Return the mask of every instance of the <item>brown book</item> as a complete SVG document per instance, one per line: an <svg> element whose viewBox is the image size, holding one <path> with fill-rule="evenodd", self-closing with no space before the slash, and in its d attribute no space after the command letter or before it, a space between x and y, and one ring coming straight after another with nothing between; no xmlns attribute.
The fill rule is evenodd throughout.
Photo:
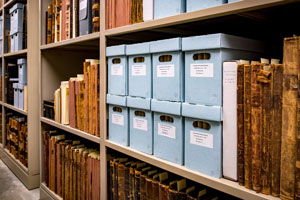
<svg viewBox="0 0 300 200"><path fill-rule="evenodd" d="M129 171L129 176L128 174L129 178L128 186L129 194L129 199L133 199L134 197L134 172L136 167L138 163L139 162L134 162L130 164Z"/></svg>
<svg viewBox="0 0 300 200"><path fill-rule="evenodd" d="M61 198L62 196L62 182L61 184L62 178L62 172L61 174L62 170L61 149L61 142L57 142L56 145L56 192Z"/></svg>
<svg viewBox="0 0 300 200"><path fill-rule="evenodd" d="M63 185L64 185L65 189L64 187L65 193L65 199L70 199L70 188L69 190L70 184L70 161L71 163L70 158L70 153L72 145L73 144L68 144L65 148L65 176L64 181L65 181Z"/></svg>
<svg viewBox="0 0 300 200"><path fill-rule="evenodd" d="M238 130L237 128L238 136L238 172L237 170L238 176L238 181L240 185L244 185L244 65L238 65L237 73L237 122Z"/></svg>
<svg viewBox="0 0 300 200"><path fill-rule="evenodd" d="M137 19L137 0L131 0L131 10L130 15L131 13L130 18L130 24L132 24L136 23Z"/></svg>
<svg viewBox="0 0 300 200"><path fill-rule="evenodd" d="M157 199L161 200L165 199L169 199L169 186L172 184L169 179L168 174L167 172L163 172L165 173L160 173L159 176L159 185L158 192L159 196L158 196L159 198ZM176 181L173 182L176 183Z"/></svg>
<svg viewBox="0 0 300 200"><path fill-rule="evenodd" d="M147 163L138 163L134 171L134 186L133 190L134 194L134 199L140 199L140 190L141 188L140 179L143 172L144 171L148 171L152 168L151 167L147 167L146 164Z"/></svg>
<svg viewBox="0 0 300 200"><path fill-rule="evenodd" d="M187 196L187 200L194 200L203 199L203 198L207 193L207 189L205 187L197 186L199 187L191 186L193 187L189 187L186 191Z"/></svg>
<svg viewBox="0 0 300 200"><path fill-rule="evenodd" d="M153 187L152 181L153 183L153 178L157 173L158 175L158 170L151 170L153 171L149 171L148 174L147 178L146 179L146 191L145 198L146 200L151 199L155 198L153 196L153 189L152 185Z"/></svg>
<svg viewBox="0 0 300 200"><path fill-rule="evenodd" d="M94 126L95 121L94 117L95 117L94 103L95 97L94 99L95 94L94 91L95 83L94 81L95 67L96 66L92 65L90 66L89 67L90 71L89 76L89 81L90 85L89 90L89 117L90 121L89 128L89 133L93 135L95 135L95 131Z"/></svg>
<svg viewBox="0 0 300 200"><path fill-rule="evenodd" d="M93 179L92 172L92 158L90 153L88 156L87 164L88 172L88 191L87 189L88 195L88 199L92 199L92 177Z"/></svg>
<svg viewBox="0 0 300 200"><path fill-rule="evenodd" d="M80 129L82 125L80 123L80 112L84 112L84 111L80 109L80 81L78 80L76 81L75 82L75 105L76 121L76 128L80 130L82 129ZM71 118L70 120L70 125L71 123ZM70 88L70 83L69 86Z"/></svg>
<svg viewBox="0 0 300 200"><path fill-rule="evenodd" d="M44 169L44 174L45 182L48 188L49 186L49 154L50 156L49 151L50 153L49 148L49 138L50 136L49 131L43 131L43 153ZM9 142L8 143L9 145Z"/></svg>
<svg viewBox="0 0 300 200"><path fill-rule="evenodd" d="M52 22L53 18L52 20L53 16L53 4L51 3L49 4L48 5L48 12L46 13L48 13L47 17L48 15L47 20L47 34L46 32L47 36L47 44L50 44L52 41Z"/></svg>
<svg viewBox="0 0 300 200"><path fill-rule="evenodd" d="M61 25L60 27L61 31L61 41L65 40L66 38L66 31L67 15L66 17L67 13L67 5L66 5L68 0L61 0L61 23L60 21Z"/></svg>
<svg viewBox="0 0 300 200"><path fill-rule="evenodd" d="M72 18L71 15L72 17L71 8L71 0L65 0L66 7L65 14L65 25L64 29L62 29L64 32L64 39L70 39L71 37L71 27L72 23L71 25Z"/></svg>
<svg viewBox="0 0 300 200"><path fill-rule="evenodd" d="M185 191L186 189L186 179L183 179L178 181L172 182L170 183L169 188L168 195L169 193L169 200L186 199L187 199L187 195Z"/></svg>
<svg viewBox="0 0 300 200"><path fill-rule="evenodd" d="M87 181L87 166L88 154L89 154L88 150L87 150L83 151L83 152L81 156L81 198L79 199L83 200L88 199L87 196L87 190L86 192L87 184L88 184Z"/></svg>
<svg viewBox="0 0 300 200"><path fill-rule="evenodd" d="M71 155L72 157L72 184L71 188L72 186L72 190L73 196L72 194L73 199L76 199L77 197L77 186L76 188L77 180L77 157L78 149L79 148L75 147L73 148L72 149Z"/></svg>
<svg viewBox="0 0 300 200"><path fill-rule="evenodd" d="M56 0L55 9L56 9L55 18L56 22L55 20L56 26L56 42L62 41L61 40L61 30L60 32L61 26L61 0Z"/></svg>
<svg viewBox="0 0 300 200"><path fill-rule="evenodd" d="M274 65L274 74L273 83L274 87L273 92L274 103L273 101L274 108L273 121L274 121L271 140L271 165L272 163L271 170L271 185L272 195L278 197L280 193L280 171L281 147L281 143L282 121L282 107L283 75L283 65L279 64L275 64L277 65Z"/></svg>
<svg viewBox="0 0 300 200"><path fill-rule="evenodd" d="M72 142L71 140L65 140L59 144L61 144L60 148L61 147L61 176L62 177L61 182L61 195L62 193L61 197L64 199L66 199L65 188L65 179L66 157L65 152L66 146Z"/></svg>
<svg viewBox="0 0 300 200"><path fill-rule="evenodd" d="M245 187L249 189L252 189L252 145L251 124L251 65L244 65L244 171L244 177Z"/></svg>
<svg viewBox="0 0 300 200"><path fill-rule="evenodd" d="M56 28L55 29L56 14L56 0L52 0L52 9L53 7L52 16L52 22L51 29L52 27L51 34L51 43L55 42L55 34L56 36L55 32Z"/></svg>
<svg viewBox="0 0 300 200"><path fill-rule="evenodd" d="M147 200L146 195L147 189L146 180L148 176L148 173L151 172L152 168L151 170L151 167L147 167L143 169L140 177L140 200ZM157 170L156 171L157 173Z"/></svg>
<svg viewBox="0 0 300 200"><path fill-rule="evenodd" d="M144 22L143 21L143 0L137 0L137 6L136 10L137 8L137 12L136 23Z"/></svg>
<svg viewBox="0 0 300 200"><path fill-rule="evenodd" d="M126 195L125 194L125 163L122 163L118 164L118 183L117 181L118 185L118 199L125 199Z"/></svg>
<svg viewBox="0 0 300 200"><path fill-rule="evenodd" d="M299 37L294 37L292 38L284 38L284 51L283 60L284 64L283 79L283 86L282 109L282 132L281 155L281 163L280 186L280 198L285 199L294 199L295 193L295 187L296 179L295 181L296 161L297 151L296 147L297 127L297 106L298 84L299 55Z"/></svg>
<svg viewBox="0 0 300 200"><path fill-rule="evenodd" d="M76 199L80 200L82 195L82 187L81 187L83 175L82 177L82 164L81 164L83 160L82 159L82 155L84 150L86 150L86 148L79 148L78 151L77 155L76 153L77 159L76 157L77 165L76 163L77 167L77 172L76 189L77 187L76 192L77 192Z"/></svg>
<svg viewBox="0 0 300 200"><path fill-rule="evenodd" d="M97 65L94 65L94 85L94 99L93 103L94 121L94 129L93 127L96 136L100 137L100 125L99 118L100 108L99 101L100 103L99 88L100 83L99 78L99 64L95 64Z"/></svg>
<svg viewBox="0 0 300 200"><path fill-rule="evenodd" d="M153 194L152 192L153 199L159 199L159 174L157 174L153 176L152 185L152 186Z"/></svg>
<svg viewBox="0 0 300 200"><path fill-rule="evenodd" d="M78 37L79 35L79 0L73 0L73 5L74 9L72 10L74 10L73 15L73 37Z"/></svg>
<svg viewBox="0 0 300 200"><path fill-rule="evenodd" d="M296 54L295 52L294 55L295 56L298 58L295 63L298 68L298 94L297 111L297 123L296 148L296 152L295 177L295 199L300 199L300 49L299 40L298 42ZM298 36L298 40L300 39Z"/></svg>
<svg viewBox="0 0 300 200"><path fill-rule="evenodd" d="M97 152L97 155L95 161L95 181L96 183L94 188L95 200L100 200L100 189L99 191L100 185L100 179L101 181L100 172L100 152Z"/></svg>
<svg viewBox="0 0 300 200"><path fill-rule="evenodd" d="M84 79L85 83L84 98L84 106L86 109L85 108L84 127L84 131L88 133L89 132L90 122L89 118L90 108L89 104L90 102L89 94L90 82L89 73L90 75L90 64L89 62L85 62L83 63L84 69Z"/></svg>
<svg viewBox="0 0 300 200"><path fill-rule="evenodd" d="M100 28L100 1L98 0L93 0L92 3L92 30L93 34L95 32L99 32Z"/></svg>
<svg viewBox="0 0 300 200"><path fill-rule="evenodd" d="M75 88L76 78L70 78L69 81L69 113L70 127L75 128L76 128L76 113L77 115L76 111L75 96Z"/></svg>

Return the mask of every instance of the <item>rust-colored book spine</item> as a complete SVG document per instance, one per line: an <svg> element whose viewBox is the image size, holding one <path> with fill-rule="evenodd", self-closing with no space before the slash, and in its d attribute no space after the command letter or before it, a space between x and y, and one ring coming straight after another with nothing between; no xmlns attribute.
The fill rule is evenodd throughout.
<svg viewBox="0 0 300 200"><path fill-rule="evenodd" d="M278 197L280 193L280 179L281 147L281 143L282 121L282 101L283 79L283 65L279 64L275 64L277 65L274 65L274 71L273 86L274 84L273 93L273 105L274 109L273 118L274 122L273 127L271 141L271 194L276 197Z"/></svg>
<svg viewBox="0 0 300 200"><path fill-rule="evenodd" d="M100 28L100 1L98 0L93 0L92 3L92 30L93 34L95 32L99 32Z"/></svg>
<svg viewBox="0 0 300 200"><path fill-rule="evenodd" d="M240 185L244 185L244 65L238 65L237 73L237 123L238 131L237 129L238 135L238 172L238 181Z"/></svg>
<svg viewBox="0 0 300 200"><path fill-rule="evenodd" d="M94 79L95 69L95 65L91 65L90 68L89 78L90 82L89 95L89 105L90 113L89 111L90 116L90 120L89 133L93 135L95 135L94 123L95 121L94 117L95 117L94 103L95 98L94 97L95 95L94 90L95 84Z"/></svg>
<svg viewBox="0 0 300 200"><path fill-rule="evenodd" d="M73 195L73 199L77 199L77 188L76 186L78 178L77 175L77 157L78 149L72 149L72 161L73 165L72 176L72 187Z"/></svg>
<svg viewBox="0 0 300 200"><path fill-rule="evenodd" d="M76 156L77 156L76 161L77 159L77 177L76 184L77 198L75 199L80 200L81 198L81 192L82 194L81 187L81 181L83 177L81 175L82 164L81 166L82 159L81 161L82 154L82 150L79 150Z"/></svg>
<svg viewBox="0 0 300 200"><path fill-rule="evenodd" d="M100 107L99 103L100 101L100 89L99 70L99 65L98 63L95 67L95 81L94 79L95 85L94 91L95 97L94 101L95 111L95 123L94 121L95 127L95 135L99 137L100 137L100 123L99 119Z"/></svg>
<svg viewBox="0 0 300 200"><path fill-rule="evenodd" d="M62 196L62 191L61 184L62 186L61 182L62 178L61 177L61 169L62 165L61 160L61 146L59 141L57 144L56 142L56 192L61 198Z"/></svg>
<svg viewBox="0 0 300 200"><path fill-rule="evenodd" d="M159 200L169 199L169 185L164 184L160 183L159 186Z"/></svg>
<svg viewBox="0 0 300 200"><path fill-rule="evenodd" d="M118 166L118 183L117 181L118 187L118 199L125 199L125 165L123 162L121 165L121 162Z"/></svg>
<svg viewBox="0 0 300 200"><path fill-rule="evenodd" d="M292 38L284 38L284 51L283 60L284 64L283 79L283 87L282 110L282 135L281 154L280 187L280 199L294 199L295 193L295 181L296 159L297 151L296 147L297 125L297 106L298 84L299 53L298 49L299 39L297 36Z"/></svg>
<svg viewBox="0 0 300 200"><path fill-rule="evenodd" d="M80 130L84 131L85 123L85 113L87 108L85 108L85 81L83 80L81 81L80 82L80 94L79 99L80 119Z"/></svg>
<svg viewBox="0 0 300 200"><path fill-rule="evenodd" d="M67 145L65 149L65 185L64 183L65 189L65 199L70 199L70 161L71 163L70 158L71 145Z"/></svg>
<svg viewBox="0 0 300 200"><path fill-rule="evenodd" d="M300 51L300 39L298 36L298 39L297 50L295 54L296 58L298 58L295 63L298 69L298 92L297 111L297 122L296 149L296 153L297 153L296 157L295 182L295 198L296 200L300 200Z"/></svg>
<svg viewBox="0 0 300 200"><path fill-rule="evenodd" d="M252 189L252 146L251 125L251 65L244 65L244 179L245 187L249 189Z"/></svg>
<svg viewBox="0 0 300 200"><path fill-rule="evenodd" d="M252 182L253 190L260 192L261 190L261 146L262 124L263 126L262 119L262 86L260 82L258 82L258 78L260 71L261 70L263 66L260 64L255 64L251 66L251 124L252 146Z"/></svg>
<svg viewBox="0 0 300 200"><path fill-rule="evenodd" d="M53 10L53 5L51 2L48 6L48 12L47 27L47 44L51 43L52 41L52 26Z"/></svg>
<svg viewBox="0 0 300 200"><path fill-rule="evenodd" d="M75 85L75 91L74 89L75 93L75 121L76 119L75 127L80 130L81 126L80 121L80 113L84 111L82 110L80 110L80 82L81 81L77 80L74 85ZM71 118L70 120L70 125L71 123ZM70 85L69 86L70 88Z"/></svg>
<svg viewBox="0 0 300 200"><path fill-rule="evenodd" d="M91 153L88 157L87 163L88 171L88 190L87 188L88 195L88 199L92 199L92 177L93 179L92 174L92 160Z"/></svg>
<svg viewBox="0 0 300 200"><path fill-rule="evenodd" d="M45 182L47 186L48 188L49 186L49 146L48 133L49 135L48 131L43 131L43 147L44 163L44 172Z"/></svg>
<svg viewBox="0 0 300 200"><path fill-rule="evenodd" d="M89 62L85 62L83 63L84 69L84 80L85 84L84 97L85 116L84 117L84 130L85 132L89 132L89 101L89 89L90 85L89 78L89 67L90 63Z"/></svg>
<svg viewBox="0 0 300 200"><path fill-rule="evenodd" d="M143 22L143 0L137 0L137 18L136 22L138 23Z"/></svg>
<svg viewBox="0 0 300 200"><path fill-rule="evenodd" d="M75 128L76 128L76 112L75 95L75 80L70 79L69 82L69 113L70 127Z"/></svg>

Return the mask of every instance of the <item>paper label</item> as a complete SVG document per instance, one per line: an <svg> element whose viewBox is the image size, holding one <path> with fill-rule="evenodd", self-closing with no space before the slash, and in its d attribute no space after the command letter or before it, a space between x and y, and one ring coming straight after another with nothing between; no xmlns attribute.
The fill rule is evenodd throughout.
<svg viewBox="0 0 300 200"><path fill-rule="evenodd" d="M235 69L224 69L224 73L223 71L224 75L223 76L224 80L224 84L228 84L235 83L236 85L237 79L237 70Z"/></svg>
<svg viewBox="0 0 300 200"><path fill-rule="evenodd" d="M147 124L148 126L148 121L144 119L137 118L133 118L133 128L136 129L142 130L144 131L148 131L148 127Z"/></svg>
<svg viewBox="0 0 300 200"><path fill-rule="evenodd" d="M174 69L174 64L171 64L167 65L158 65L157 68L157 77L173 77L175 76Z"/></svg>
<svg viewBox="0 0 300 200"><path fill-rule="evenodd" d="M80 3L80 11L87 8L87 0L82 0Z"/></svg>
<svg viewBox="0 0 300 200"><path fill-rule="evenodd" d="M190 67L190 77L206 77L210 78L214 76L214 68L213 63L198 63L196 64L191 64Z"/></svg>
<svg viewBox="0 0 300 200"><path fill-rule="evenodd" d="M132 76L146 76L146 66L145 64L143 65L132 65Z"/></svg>
<svg viewBox="0 0 300 200"><path fill-rule="evenodd" d="M123 66L121 65L112 65L111 68L111 75L118 76L122 76L123 74Z"/></svg>
<svg viewBox="0 0 300 200"><path fill-rule="evenodd" d="M213 148L213 135L211 134L200 132L194 131L190 131L190 143L196 145L205 147L209 148Z"/></svg>
<svg viewBox="0 0 300 200"><path fill-rule="evenodd" d="M115 124L122 126L124 126L124 116L122 115L116 114L112 114L112 123Z"/></svg>
<svg viewBox="0 0 300 200"><path fill-rule="evenodd" d="M158 134L160 135L174 139L176 139L176 127L174 126L169 125L160 123L158 123Z"/></svg>

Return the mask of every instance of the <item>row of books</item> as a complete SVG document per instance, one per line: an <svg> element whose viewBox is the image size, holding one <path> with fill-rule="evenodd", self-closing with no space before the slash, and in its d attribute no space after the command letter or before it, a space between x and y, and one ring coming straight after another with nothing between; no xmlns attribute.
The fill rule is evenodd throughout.
<svg viewBox="0 0 300 200"><path fill-rule="evenodd" d="M48 10L46 13L46 44L62 41L68 39L74 38L79 36L88 34L94 32L98 32L100 29L100 0L53 0L48 6Z"/></svg>
<svg viewBox="0 0 300 200"><path fill-rule="evenodd" d="M54 192L64 199L75 199L98 200L100 199L100 155L97 148L93 148L79 140L75 140L56 130L43 131L43 138L44 172L45 184Z"/></svg>
<svg viewBox="0 0 300 200"><path fill-rule="evenodd" d="M55 121L56 121L65 125L69 125L73 128L76 128L80 130L91 134L96 136L100 136L99 125L99 60L90 59L86 59L83 65L83 74L78 74L77 77L72 77L67 81L62 81L60 88L57 89L54 94L54 105Z"/></svg>
<svg viewBox="0 0 300 200"><path fill-rule="evenodd" d="M109 195L108 199L113 200L129 199L154 200L160 199L162 200L167 199L171 200L180 199L196 200L197 199L209 200L226 199L237 199L230 196L196 183L195 183L177 175L175 175L143 162L125 157L114 158L110 156L108 169L109 171L108 187L109 191Z"/></svg>
<svg viewBox="0 0 300 200"><path fill-rule="evenodd" d="M6 147L13 156L21 162L24 166L28 167L28 130L26 118L21 116L17 116L11 112L7 112L6 115L6 139L7 143Z"/></svg>

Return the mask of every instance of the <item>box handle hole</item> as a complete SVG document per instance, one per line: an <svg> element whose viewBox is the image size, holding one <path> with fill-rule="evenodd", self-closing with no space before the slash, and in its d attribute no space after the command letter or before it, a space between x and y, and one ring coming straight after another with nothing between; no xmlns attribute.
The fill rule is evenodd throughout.
<svg viewBox="0 0 300 200"><path fill-rule="evenodd" d="M134 59L134 63L143 63L144 61L144 57L135 57Z"/></svg>
<svg viewBox="0 0 300 200"><path fill-rule="evenodd" d="M120 64L121 63L121 59L120 58L116 58L112 60L112 63L115 64Z"/></svg>
<svg viewBox="0 0 300 200"><path fill-rule="evenodd" d="M194 60L209 60L211 57L210 53L196 53L198 54L194 54L193 57Z"/></svg>
<svg viewBox="0 0 300 200"><path fill-rule="evenodd" d="M113 107L113 111L116 112L122 113L122 108L118 107Z"/></svg>
<svg viewBox="0 0 300 200"><path fill-rule="evenodd" d="M134 112L136 116L145 117L145 112L144 111L140 111L138 110Z"/></svg>
<svg viewBox="0 0 300 200"><path fill-rule="evenodd" d="M161 122L162 121L173 123L174 122L174 118L166 115L161 115L160 118Z"/></svg>
<svg viewBox="0 0 300 200"><path fill-rule="evenodd" d="M171 62L172 60L172 55L161 55L163 56L159 56L159 61L162 62Z"/></svg>
<svg viewBox="0 0 300 200"><path fill-rule="evenodd" d="M210 130L211 126L209 123L198 120L199 121L194 121L193 123L193 127L196 128L205 129L206 130Z"/></svg>

